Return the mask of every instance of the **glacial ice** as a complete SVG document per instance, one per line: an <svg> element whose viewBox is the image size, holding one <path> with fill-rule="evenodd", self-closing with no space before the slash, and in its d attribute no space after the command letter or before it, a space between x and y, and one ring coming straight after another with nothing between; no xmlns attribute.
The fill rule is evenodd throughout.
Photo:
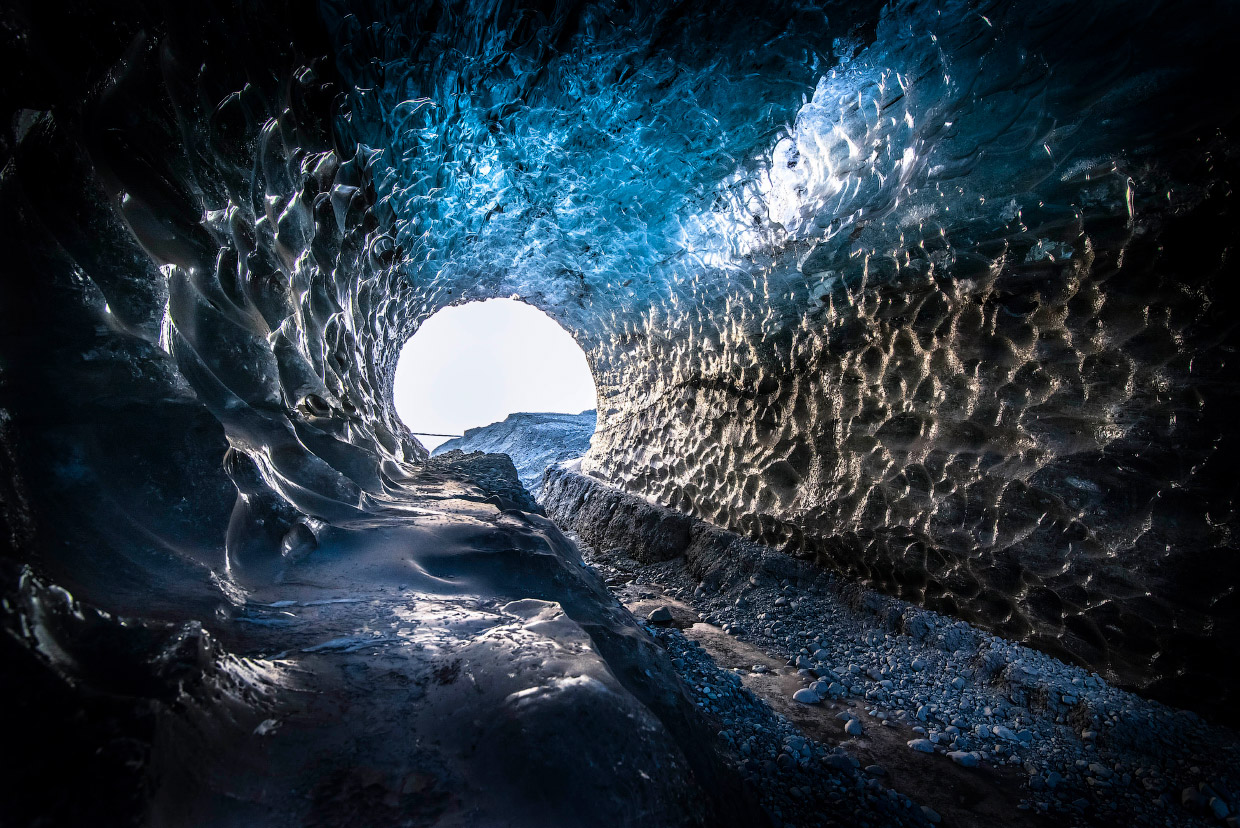
<svg viewBox="0 0 1240 828"><path fill-rule="evenodd" d="M1196 36L1203 21L1162 4L1056 2L1040 5L896 2L885 6L734 8L680 7L530 12L513 31L480 25L474 13L330 4L328 19L350 95L345 127L369 148L378 206L390 211L412 290L425 304L516 294L544 308L577 335L599 376L599 434L585 468L667 504L824 563L881 589L990 627L1185 705L1197 676L1219 664L1219 629L1235 630L1233 554L1214 586L1187 574L1203 547L1226 541L1216 516L1228 512L1225 411L1232 405L1221 304L1197 298L1226 290L1226 175L1219 166L1230 113L1201 102L1224 59L1217 42ZM1167 44L1199 44L1191 60Z"/></svg>
<svg viewBox="0 0 1240 828"><path fill-rule="evenodd" d="M707 521L881 591L1024 642L1156 698L1234 722L1240 559L1236 554L1234 251L1235 110L1228 82L1236 6L1134 0L827 4L390 2L325 0L316 6L207 0L186 6L21 4L2 13L7 58L0 220L6 254L0 289L0 573L6 694L20 699L31 775L57 757L90 787L81 797L32 801L33 776L13 776L21 820L53 804L62 823L93 813L170 824L188 807L206 824L356 822L356 803L377 788L395 812L416 799L424 824L551 823L654 815L668 824L747 822L753 804L730 781L669 661L540 516L509 465L493 458L432 458L397 418L390 391L399 349L435 310L461 301L516 296L557 318L585 349L598 384L598 428L582 469L649 500ZM442 743L434 756L404 738L421 727ZM473 754L462 729L501 750Z"/></svg>

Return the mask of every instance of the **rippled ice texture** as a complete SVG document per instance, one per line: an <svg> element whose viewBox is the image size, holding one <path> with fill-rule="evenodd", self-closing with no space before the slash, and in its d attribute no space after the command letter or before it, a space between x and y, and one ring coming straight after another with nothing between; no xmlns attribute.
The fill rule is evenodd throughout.
<svg viewBox="0 0 1240 828"><path fill-rule="evenodd" d="M552 6L420 5L407 10L326 3L342 73L354 86L341 127L378 152L371 168L380 202L390 206L410 285L427 308L466 297L518 294L561 319L585 345L600 381L599 431L586 467L658 500L839 569L895 594L981 623L1179 703L1201 704L1193 680L1214 671L1237 624L1236 559L1232 547L1235 394L1226 250L1234 237L1230 204L1234 110L1226 104L1221 31L1234 26L1234 8L1212 3L1188 13L1170 3L892 3L885 5L721 7L717 4Z"/></svg>
<svg viewBox="0 0 1240 828"><path fill-rule="evenodd" d="M520 716L523 690L544 688L550 707L529 707L532 732L559 732L555 713L595 704L633 761L713 780L713 755L664 658L582 568L552 526L520 512L509 469L438 466L396 417L390 388L399 348L429 315L451 302L517 295L559 319L585 348L599 387L598 429L584 467L620 485L930 607L973 620L1178 703L1233 716L1237 591L1234 270L1235 117L1226 33L1236 31L1235 4L1147 2L796 4L343 3L245 5L209 0L175 8L89 4L66 16L38 4L5 11L0 32L15 69L6 84L0 211L7 277L0 280L1 643L52 722L121 672L133 730L65 734L79 769L101 760L124 778L81 772L132 810L136 745L172 745L163 767L209 802L232 789L251 740L274 733L283 814L296 823L302 782L323 782L326 821L350 822L351 792L374 781L297 768L294 758L323 755L350 767L359 743L391 745L385 768L422 755L381 712L405 705L433 719L455 699L454 654L477 653L478 676ZM616 795L686 821L745 815L726 780L699 795L678 776L655 774ZM444 763L383 778L397 800L468 773L485 789L489 758L448 739ZM258 712L295 713L303 697L356 706L354 719L311 714L279 736ZM537 659L542 647L571 650L577 683L553 660L509 685L508 656ZM606 787L611 769L577 762L570 737L543 758ZM396 666L380 679L360 669L359 636ZM648 709L661 756L621 719ZM97 699L90 722L126 719ZM581 794L580 808L612 814L611 802ZM412 601L426 609L425 629L399 612ZM195 772L200 754L215 757L220 775ZM257 786L242 809L267 807ZM371 603L315 603L364 594Z"/></svg>

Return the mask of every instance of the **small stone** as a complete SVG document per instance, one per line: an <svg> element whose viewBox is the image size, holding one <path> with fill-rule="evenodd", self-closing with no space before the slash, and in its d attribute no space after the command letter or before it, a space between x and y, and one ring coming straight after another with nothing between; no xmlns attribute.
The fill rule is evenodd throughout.
<svg viewBox="0 0 1240 828"><path fill-rule="evenodd" d="M848 772L853 770L853 765L849 757L839 754L831 754L824 759L824 763L830 767L840 771Z"/></svg>
<svg viewBox="0 0 1240 828"><path fill-rule="evenodd" d="M884 777L888 774L886 770L883 766L876 764L871 764L873 765L866 766L864 770L868 775L876 777Z"/></svg>
<svg viewBox="0 0 1240 828"><path fill-rule="evenodd" d="M926 753L933 753L934 749L934 744L928 739L921 738L908 741L907 746L916 751Z"/></svg>
<svg viewBox="0 0 1240 828"><path fill-rule="evenodd" d="M849 720L844 727L846 733L853 736L860 736L862 733L862 726L860 721L854 718Z"/></svg>
<svg viewBox="0 0 1240 828"><path fill-rule="evenodd" d="M926 663L921 659L916 659L911 663L911 668L915 671L919 672L925 669Z"/></svg>
<svg viewBox="0 0 1240 828"><path fill-rule="evenodd" d="M946 755L955 763L963 767L976 767L978 764L978 758L974 753L963 751L951 751Z"/></svg>
<svg viewBox="0 0 1240 828"><path fill-rule="evenodd" d="M673 617L669 608L665 606L660 606L648 614L648 621L651 623L666 623L672 621Z"/></svg>
<svg viewBox="0 0 1240 828"><path fill-rule="evenodd" d="M1226 819L1230 812L1228 805L1220 798L1216 796L1209 800L1208 806L1216 818L1220 820Z"/></svg>
<svg viewBox="0 0 1240 828"><path fill-rule="evenodd" d="M1113 775L1113 771L1109 768L1096 762L1088 765L1089 771L1095 776L1104 779L1108 779Z"/></svg>
<svg viewBox="0 0 1240 828"><path fill-rule="evenodd" d="M809 688L803 688L796 691L793 695L793 700L803 704L819 704L822 700L818 693Z"/></svg>

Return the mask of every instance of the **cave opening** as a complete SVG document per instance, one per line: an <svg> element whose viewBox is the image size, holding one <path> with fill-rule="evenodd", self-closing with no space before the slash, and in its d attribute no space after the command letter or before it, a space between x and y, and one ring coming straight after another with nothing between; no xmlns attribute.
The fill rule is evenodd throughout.
<svg viewBox="0 0 1240 828"><path fill-rule="evenodd" d="M497 298L444 307L424 321L402 347L393 381L393 400L399 418L426 448L436 454L456 447L469 451L484 446L477 440L492 440L510 418L523 417L522 431L535 443L518 457L537 447L562 454L583 452L594 430L595 382L585 352L569 332L544 311L515 298ZM525 418L539 416L539 427L531 430ZM471 440L464 438L472 429L488 432ZM537 487L537 473L531 472L527 484ZM571 446L565 446L567 427L572 431Z"/></svg>

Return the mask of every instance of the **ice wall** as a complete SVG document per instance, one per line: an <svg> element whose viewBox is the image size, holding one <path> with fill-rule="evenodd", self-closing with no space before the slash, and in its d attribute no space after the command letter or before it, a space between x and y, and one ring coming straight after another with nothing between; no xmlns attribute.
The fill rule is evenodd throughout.
<svg viewBox="0 0 1240 828"><path fill-rule="evenodd" d="M1231 4L1105 3L788 4L322 3L316 16L291 6L94 7L67 18L48 5L5 11L9 75L0 198L6 257L0 332L7 555L103 607L171 618L209 617L230 592L262 583L327 528L411 513L405 489L427 457L394 416L389 385L401 343L434 311L451 302L517 294L559 319L586 348L599 382L599 428L586 467L630 490L1093 667L1162 698L1213 712L1229 709L1229 688L1207 701L1198 689L1233 660L1237 619L1232 288L1234 121L1222 33L1236 24Z"/></svg>
<svg viewBox="0 0 1240 828"><path fill-rule="evenodd" d="M379 202L391 205L413 288L430 303L515 293L540 305L574 331L590 354L600 385L600 429L586 467L634 491L840 570L886 591L972 620L1180 704L1200 704L1196 682L1235 655L1237 561L1232 549L1235 388L1230 293L1234 108L1224 105L1226 55L1210 32L1234 25L1234 9L1214 3L1187 15L1170 3L896 3L880 6L721 8L716 4L570 7L417 6L405 12L326 3L342 72L353 89L346 121L363 143L381 149L373 168Z"/></svg>

